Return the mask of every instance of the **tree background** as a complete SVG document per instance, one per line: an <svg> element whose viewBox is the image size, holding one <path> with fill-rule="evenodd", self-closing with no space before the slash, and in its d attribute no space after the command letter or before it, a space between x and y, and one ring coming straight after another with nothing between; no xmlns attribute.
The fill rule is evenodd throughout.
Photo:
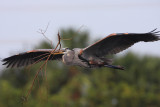
<svg viewBox="0 0 160 107"><path fill-rule="evenodd" d="M75 66L67 66L63 64L59 61L52 61L48 62L47 67L46 77L44 77L44 69L38 76L31 92L29 96L27 102L25 97L27 93L31 86L34 77L39 67L43 63L39 63L33 66L29 70L27 67L15 69L3 69L0 78L0 107L45 107L43 106L51 107L55 106L56 107L73 107L77 106L88 107L147 107L160 107L160 65L160 58L151 56L145 56L141 57L136 53L129 53L121 57L113 56L114 60L114 64L118 64L126 67L126 70L122 71L108 68L88 69ZM73 29L63 29L59 32L62 38L73 38L70 40L65 40L61 41L63 46L71 48L78 47L82 48L88 46L90 43L89 33L86 31L82 32L78 32ZM36 49L39 48L50 48L50 44L45 40L34 48ZM47 80L44 79L47 78Z"/></svg>

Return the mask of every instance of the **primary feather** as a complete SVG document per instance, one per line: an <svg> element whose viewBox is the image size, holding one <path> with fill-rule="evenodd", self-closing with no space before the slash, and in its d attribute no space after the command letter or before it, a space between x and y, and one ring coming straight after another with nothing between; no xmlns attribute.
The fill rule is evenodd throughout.
<svg viewBox="0 0 160 107"><path fill-rule="evenodd" d="M45 60L49 57L48 61L49 60L54 60L61 59L63 54L56 54L52 53L54 54L50 53L54 50L52 49L42 49L38 50L34 50L26 52L11 56L2 60L4 63L3 65L7 65L7 69L9 67L13 68L14 67L18 67L25 66L35 63ZM50 58L49 56L50 54Z"/></svg>
<svg viewBox="0 0 160 107"><path fill-rule="evenodd" d="M155 30L152 31L147 33L119 33L115 34L115 33L110 35L103 39L89 46L83 50L83 54L81 54L85 57L93 55L91 56L97 56L101 57L109 54L115 54L120 52L128 48L138 42L142 41L146 42L150 42L160 40L160 39L158 35L160 35L160 34L158 34L160 31L155 32Z"/></svg>

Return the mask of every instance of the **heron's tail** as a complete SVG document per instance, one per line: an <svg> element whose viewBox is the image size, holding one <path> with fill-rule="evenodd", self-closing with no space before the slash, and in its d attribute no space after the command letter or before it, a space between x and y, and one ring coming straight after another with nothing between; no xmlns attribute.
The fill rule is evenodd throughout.
<svg viewBox="0 0 160 107"><path fill-rule="evenodd" d="M124 67L117 65L119 66L111 65L104 65L105 67L114 68L112 69L117 69L124 70Z"/></svg>

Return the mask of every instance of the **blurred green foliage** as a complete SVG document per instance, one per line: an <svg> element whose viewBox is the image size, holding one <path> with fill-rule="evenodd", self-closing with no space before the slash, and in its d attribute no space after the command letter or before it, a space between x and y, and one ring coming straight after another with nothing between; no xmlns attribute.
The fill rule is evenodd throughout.
<svg viewBox="0 0 160 107"><path fill-rule="evenodd" d="M78 106L87 107L160 107L160 58L153 57L147 56L143 57L139 57L135 54L129 53L121 57L114 57L115 61L114 64L119 64L126 67L126 70L123 71L106 68L88 69L75 66L67 66L57 61L51 61L47 64L46 77L44 77L44 69L40 72L27 101L25 97L31 86L34 77L39 67L42 63L37 64L33 66L29 69L28 68L8 69L4 69L2 74L0 76L0 107L45 107L80 107ZM65 29L60 32L63 39L72 38L71 40L63 40L62 43L63 47L70 47L68 48L80 47L82 48L87 46L89 39L88 32L78 32L72 29ZM50 45L45 41L40 44L37 48L50 48Z"/></svg>

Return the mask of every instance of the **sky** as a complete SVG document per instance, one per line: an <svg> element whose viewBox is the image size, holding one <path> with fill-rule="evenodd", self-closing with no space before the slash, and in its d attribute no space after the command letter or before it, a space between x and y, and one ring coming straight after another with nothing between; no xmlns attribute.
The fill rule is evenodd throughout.
<svg viewBox="0 0 160 107"><path fill-rule="evenodd" d="M77 0L79 1L73 0L0 0L0 50L1 48L0 56L0 60L11 55L16 54L20 52L27 51L33 49L33 46L37 45L40 41L46 39L42 35L38 33L39 29L45 29L48 23L50 23L49 27L46 34L48 38L52 40L55 45L57 42L57 33L59 29L66 28L72 28L77 29L81 28L81 31L89 30L90 34L90 38L93 40L97 38L103 38L112 33L145 33L157 28L160 30L160 0ZM160 57L160 41L150 43L140 43L136 44L124 52L132 51L138 54L145 55L149 55L156 56Z"/></svg>

